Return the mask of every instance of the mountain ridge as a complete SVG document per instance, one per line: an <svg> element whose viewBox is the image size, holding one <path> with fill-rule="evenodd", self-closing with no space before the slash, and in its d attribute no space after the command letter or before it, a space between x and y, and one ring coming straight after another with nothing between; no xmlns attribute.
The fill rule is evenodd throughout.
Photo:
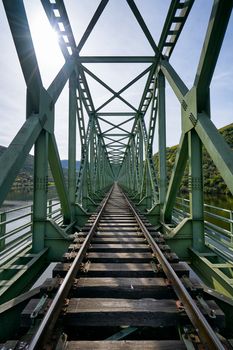
<svg viewBox="0 0 233 350"><path fill-rule="evenodd" d="M204 147L203 148L203 176L204 192L208 194L230 194L230 192L216 167ZM33 187L33 176L34 160L34 156L29 154L26 158L25 162L16 178L15 182L12 186L12 190L18 191L23 190L31 190ZM172 171L175 161L178 145L174 145L176 146L166 147L167 167L167 184L171 176ZM219 131L229 145L233 151L233 122L219 129ZM189 191L188 186L188 161L186 167L182 180L180 188L180 192L186 193ZM62 159L61 162L66 182L68 177L68 159ZM154 163L158 174L158 153L153 155ZM53 183L53 179L51 174L51 170L49 168L48 179L48 183ZM4 146L0 146L0 157L3 153L7 149L8 148ZM80 161L76 161L76 169L78 172L80 165Z"/></svg>
<svg viewBox="0 0 233 350"><path fill-rule="evenodd" d="M203 177L204 193L209 194L231 194L228 188L218 170L203 145ZM166 147L167 169L167 183L169 183L172 171L175 161L178 145L174 145L176 146ZM222 135L232 150L233 150L233 122L219 129L220 134ZM180 193L189 193L188 180L188 161L187 163L180 187ZM158 174L159 162L158 157L158 153L153 155L154 163Z"/></svg>
<svg viewBox="0 0 233 350"><path fill-rule="evenodd" d="M68 169L68 160L66 159L62 159L61 162L63 170L64 169ZM78 171L80 167L80 161L78 161L80 160L76 161L76 170Z"/></svg>

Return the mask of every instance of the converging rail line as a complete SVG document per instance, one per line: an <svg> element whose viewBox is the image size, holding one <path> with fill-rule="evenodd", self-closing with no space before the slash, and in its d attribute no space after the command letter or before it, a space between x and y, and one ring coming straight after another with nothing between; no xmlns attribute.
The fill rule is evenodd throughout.
<svg viewBox="0 0 233 350"><path fill-rule="evenodd" d="M222 349L231 348L225 340L224 346L220 340L225 338L215 335L224 329L225 315L214 301L203 299L203 287L185 262L180 262L176 254L172 252L162 236L143 216L139 215L120 188L115 184L101 204L99 210L91 216L81 232L77 233L62 261L55 266L52 279L47 279L41 288L41 299L31 299L21 314L21 327L30 331L23 337L25 349L41 349L45 348L60 349L149 349L185 349L190 346L194 349ZM13 349L19 349L16 341ZM5 343L5 349L9 349Z"/></svg>
<svg viewBox="0 0 233 350"><path fill-rule="evenodd" d="M219 189L233 193L233 167L232 144L228 144L228 132L225 140L211 119L212 103L210 91L216 89L219 105L216 116L223 122L227 100L231 100L228 90L212 83L218 74L224 80L229 66L231 16L233 0L214 0L212 5L192 0L171 0L169 7L167 2L125 0L121 1L100 0L96 5L89 1L93 9L86 18L84 7L75 1L53 0L41 0L41 4L51 26L56 33L64 64L50 81L45 82L46 72L37 56L37 41L31 26L35 21L32 7L38 15L39 33L46 42L48 32L35 5L23 0L3 0L4 15L8 24L3 31L5 43L10 32L13 40L26 87L26 119L0 158L0 205L2 205L15 182L29 153L33 148L33 207L25 207L18 218L18 210L0 214L0 350L149 349L230 349L233 344L233 266L232 262L233 236L233 212L204 205L204 193L209 180L205 181L203 161L207 153L225 183ZM169 157L166 140L177 122L182 127L175 158ZM12 115L12 121L21 122L18 101L3 97L3 115ZM4 62L3 92L7 86L14 88L16 81L13 66ZM45 281L42 286L30 289L41 273L54 261L53 276ZM194 48L193 35L185 36L189 31L199 37L195 61L190 55ZM53 183L59 201L48 203L49 189ZM68 172L63 172L60 150L68 155ZM185 50L180 57L175 45L185 37L190 39L185 41ZM182 180L189 193L189 199L179 199ZM66 89L68 100L68 114L62 109L66 106L61 99ZM65 135L63 124L68 126L68 140L63 143ZM176 69L179 59L179 67L186 67L181 76ZM220 51L225 51L225 59L218 62ZM199 31L202 27L207 29L203 38ZM10 57L12 53L10 47L3 56ZM158 153L153 157L155 142L158 146ZM165 14L164 23L157 23L157 15L161 20ZM195 17L186 26L190 14ZM57 126L63 128L57 136ZM60 149L59 134L63 138ZM51 72L49 64L46 59L46 67ZM78 173L76 159L80 160ZM167 85L172 92L167 94ZM62 124L59 115L64 116Z"/></svg>

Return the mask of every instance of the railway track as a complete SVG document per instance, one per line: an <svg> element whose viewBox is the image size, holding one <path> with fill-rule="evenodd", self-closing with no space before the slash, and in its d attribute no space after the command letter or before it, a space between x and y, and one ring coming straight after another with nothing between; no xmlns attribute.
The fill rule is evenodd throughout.
<svg viewBox="0 0 233 350"><path fill-rule="evenodd" d="M204 300L203 295L203 287L191 272L187 263L180 261L165 242L161 234L140 215L135 210L116 183L98 211L92 215L83 230L77 234L67 253L63 256L63 260L54 267L52 279L48 279L41 288L41 299L32 299L21 314L21 327L30 330L24 340L28 350L41 349L71 350L78 349L88 350L93 349L174 349L228 349L227 343L222 343L216 333L224 329L225 316L214 300ZM10 349L20 349L16 345Z"/></svg>

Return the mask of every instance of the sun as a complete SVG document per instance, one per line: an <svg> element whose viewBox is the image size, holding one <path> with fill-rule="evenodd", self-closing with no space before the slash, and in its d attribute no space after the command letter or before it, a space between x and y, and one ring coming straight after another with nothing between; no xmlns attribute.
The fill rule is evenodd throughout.
<svg viewBox="0 0 233 350"><path fill-rule="evenodd" d="M30 28L33 42L35 50L41 73L44 78L49 83L64 63L64 59L61 53L58 42L58 38L57 33L53 30L48 21L47 18L43 18L35 17L30 24Z"/></svg>

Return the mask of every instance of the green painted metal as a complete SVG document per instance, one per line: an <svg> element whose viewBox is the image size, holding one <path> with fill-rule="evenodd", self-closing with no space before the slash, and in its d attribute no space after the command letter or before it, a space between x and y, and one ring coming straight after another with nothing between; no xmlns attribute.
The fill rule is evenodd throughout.
<svg viewBox="0 0 233 350"><path fill-rule="evenodd" d="M217 129L211 120L210 120L208 115L199 114L198 118L198 122L195 128L198 134L200 139L210 155L221 174L229 189L233 194L233 184L232 180L233 168L232 155L232 151L221 135L219 133Z"/></svg>
<svg viewBox="0 0 233 350"><path fill-rule="evenodd" d="M215 0L203 45L193 87L189 90L169 61L176 44L195 1L172 0L157 44L154 39L134 0L126 0L128 6L135 18L138 25L154 52L153 56L80 56L81 51L95 26L108 4L109 0L102 0L97 8L80 41L76 43L63 0L50 1L46 0L41 1L49 21L57 32L59 43L65 62L47 90L44 88L31 36L27 17L22 0L3 0L4 6L27 88L27 101L26 120L7 150L1 157L0 192L0 203L3 202L28 153L35 144L34 206L33 217L33 252L38 253L48 246L48 259L58 258L67 245L74 229L83 225L92 211L97 207L106 192L114 181L118 181L134 200L139 209L145 212L154 224L159 225L174 249L181 255L189 258L189 247L202 254L209 250L205 247L204 232L202 165L202 146L203 144L219 170L229 189L233 194L233 163L232 152L218 132L210 118L210 101L209 88L228 23L232 7L232 0ZM169 184L167 183L166 160L166 141L165 80L171 86L181 106L182 131L175 164ZM69 81L69 106L68 185L65 180L61 165L54 129L56 103L67 81ZM140 73L119 90L115 91L92 71L85 63L99 64L104 63L132 64L147 63ZM173 213L180 185L187 161L189 162L190 196L188 217L177 225L173 220ZM60 200L63 220L60 226L47 214L47 186L48 162L50 166ZM98 107L91 94L88 82L89 76L93 79L112 95ZM138 106L127 100L124 93L147 74L146 82ZM157 174L153 158L153 142L157 138L159 142L159 170ZM106 111L112 101L118 101L126 108L125 112L116 110ZM80 170L76 173L76 142L81 144ZM146 127L145 116L149 113L149 123ZM131 130L127 130L127 123L133 123ZM4 226L1 226L0 234L4 236ZM158 135L154 132L158 122ZM103 124L109 128L102 131ZM65 35L61 27L65 27ZM58 10L59 16L53 11Z"/></svg>
<svg viewBox="0 0 233 350"><path fill-rule="evenodd" d="M217 61L221 48L224 37L228 24L232 9L232 1L224 0L215 0L213 4L212 10L201 54L194 83L194 86L197 87L198 112L201 113L206 107L206 102L208 102L209 94L209 88L213 75Z"/></svg>
<svg viewBox="0 0 233 350"><path fill-rule="evenodd" d="M63 172L58 151L56 142L54 134L50 134L49 136L48 145L48 158L50 166L55 183L58 194L61 201L61 204L64 216L64 222L65 224L70 223L71 217L71 212L70 203L68 197L68 193L67 186L66 186Z"/></svg>
<svg viewBox="0 0 233 350"><path fill-rule="evenodd" d="M77 61L81 63L153 63L155 59L154 56L98 56L84 56L77 58Z"/></svg>
<svg viewBox="0 0 233 350"><path fill-rule="evenodd" d="M190 214L192 219L193 225L193 248L200 252L205 249L204 226L204 211L203 192L203 188L202 157L202 145L194 129L188 132L189 156L189 181L190 191L189 189L190 197Z"/></svg>
<svg viewBox="0 0 233 350"><path fill-rule="evenodd" d="M34 172L34 196L33 200L34 204L33 217L33 240L32 238L33 246L32 245L33 252L37 253L44 249L45 245L46 224L47 214L47 189L48 167L48 135L47 131L43 130L37 140L35 144Z"/></svg>
<svg viewBox="0 0 233 350"><path fill-rule="evenodd" d="M233 298L233 288L232 281L233 283L232 267L232 263L228 263L223 259L219 258L216 254L212 252L206 253L202 253L202 254L195 250L191 248L190 252L192 263L195 269L206 283L211 287L221 293L229 297Z"/></svg>
<svg viewBox="0 0 233 350"><path fill-rule="evenodd" d="M0 331L0 338L2 342L6 341L12 337L12 334L16 334L18 327L20 323L20 317L21 313L26 306L27 304L32 298L39 297L40 293L40 287L31 290L22 294L19 296L5 303L0 306L0 320L1 324Z"/></svg>
<svg viewBox="0 0 233 350"><path fill-rule="evenodd" d="M46 266L46 260L47 248L43 249L39 253L31 254L28 248L21 253L17 255L12 259L8 262L0 267L1 284L0 287L0 304L1 304L11 299L30 288L32 284L36 281L38 275ZM23 264L23 268L21 267Z"/></svg>
<svg viewBox="0 0 233 350"><path fill-rule="evenodd" d="M179 187L185 168L188 157L188 142L187 135L182 134L176 157L175 163L171 177L168 187L166 198L163 211L164 211L164 218L165 222L171 222L172 216L172 210L174 206L176 197Z"/></svg>
<svg viewBox="0 0 233 350"><path fill-rule="evenodd" d="M72 74L75 70L75 63L71 56L69 59L68 57L65 63L56 76L53 81L50 85L47 91L49 95L52 99L51 103L50 108L55 104L67 81Z"/></svg>
<svg viewBox="0 0 233 350"><path fill-rule="evenodd" d="M77 74L73 73L69 81L69 142L68 165L68 188L69 200L71 207L72 213L71 217L74 217L75 198L76 180L76 146L75 148L76 142L76 111L77 107L76 94L76 75Z"/></svg>
<svg viewBox="0 0 233 350"><path fill-rule="evenodd" d="M5 225L6 217L6 213L4 212L0 212L0 240L1 238L0 245L0 251L3 251L5 248L5 239L3 238L6 233L6 223Z"/></svg>
<svg viewBox="0 0 233 350"><path fill-rule="evenodd" d="M15 45L22 70L24 77L28 90L28 95L30 95L31 102L30 107L36 115L39 111L39 105L40 89L42 85L42 82L35 52L31 36L28 22L24 6L23 1L11 1L13 0L7 1L3 1L3 3Z"/></svg>
<svg viewBox="0 0 233 350"><path fill-rule="evenodd" d="M167 180L166 163L166 126L165 103L165 80L164 76L162 72L160 72L158 76L158 88L159 92L158 99L158 118L159 140L159 178L160 200L160 204L163 205L165 201L166 191Z"/></svg>
<svg viewBox="0 0 233 350"><path fill-rule="evenodd" d="M11 143L6 151L1 155L1 159L2 169L0 175L0 189L1 187L0 196L0 203L2 204L7 194L10 190L11 186L17 175L22 166L22 164L25 160L32 147L39 135L46 120L46 117L41 118L36 115L27 119Z"/></svg>

